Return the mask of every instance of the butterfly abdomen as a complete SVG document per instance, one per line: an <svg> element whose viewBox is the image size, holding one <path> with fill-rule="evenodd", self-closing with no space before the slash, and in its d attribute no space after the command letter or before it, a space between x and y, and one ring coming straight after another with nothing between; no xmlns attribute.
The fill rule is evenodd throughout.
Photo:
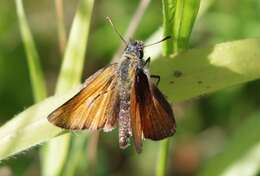
<svg viewBox="0 0 260 176"><path fill-rule="evenodd" d="M119 75L119 94L120 108L118 121L119 129L119 144L121 148L124 148L128 146L128 141L130 136L131 136L130 107L130 99L131 91L133 84L133 77L135 73L137 67L136 63L137 60L132 57L134 56L128 55L123 55L122 61L120 64L118 73Z"/></svg>

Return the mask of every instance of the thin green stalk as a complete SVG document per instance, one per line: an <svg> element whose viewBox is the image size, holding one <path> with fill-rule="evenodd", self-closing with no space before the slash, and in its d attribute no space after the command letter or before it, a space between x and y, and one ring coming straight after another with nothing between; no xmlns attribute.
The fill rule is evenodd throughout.
<svg viewBox="0 0 260 176"><path fill-rule="evenodd" d="M79 84L81 79L81 76L83 69L85 52L88 39L89 28L90 24L94 0L80 0L78 8L72 26L66 50L64 56L63 62L56 89L56 94L61 94L69 90ZM70 136L71 135L67 134L56 139L51 141L46 145L44 149L43 168L43 175L49 176L50 175L60 175L65 163L67 157L69 146L70 140Z"/></svg>
<svg viewBox="0 0 260 176"><path fill-rule="evenodd" d="M59 46L62 56L64 52L67 39L66 36L66 31L64 21L63 4L63 0L55 0L55 4L57 20L57 28L58 34Z"/></svg>
<svg viewBox="0 0 260 176"><path fill-rule="evenodd" d="M161 141L160 145L158 162L157 165L156 176L165 176L167 172L167 163L168 157L169 145L170 141L168 139L164 139L166 140Z"/></svg>
<svg viewBox="0 0 260 176"><path fill-rule="evenodd" d="M63 7L63 0L55 0L55 4L57 20L57 27L59 43L59 47L62 54L63 55L65 49L66 39L66 32L64 24ZM50 153L47 153L52 151L48 151L46 145L43 145L40 150L41 159L42 159L41 165L42 169L41 168L42 174L43 175L47 175L49 171L57 170L58 173L60 169L60 167L59 166L55 166L58 168L51 168L48 166L53 164L46 163L49 161L45 158L49 157L47 155ZM66 153L62 153L59 155L63 156L66 156ZM65 144L64 147L67 148L69 144ZM62 150L60 151L66 152L66 150ZM54 152L56 151L54 150L53 150ZM48 167L50 168L45 168ZM50 155L52 155L51 153Z"/></svg>
<svg viewBox="0 0 260 176"><path fill-rule="evenodd" d="M194 1L186 0L162 0L163 10L163 22L164 36L169 35L173 36L173 40L168 40L164 48L164 54L167 55L175 54L183 50L188 49L188 44L193 25L199 10L200 0L192 0ZM170 144L169 139L162 142L161 147L159 154L159 159L157 165L157 176L166 175L166 171L168 155L169 145Z"/></svg>
<svg viewBox="0 0 260 176"><path fill-rule="evenodd" d="M179 52L183 50L188 49L188 44L191 32L192 32L193 25L197 16L200 4L200 0L176 0L176 10L174 15L173 32L173 46L174 44L173 51L175 52Z"/></svg>
<svg viewBox="0 0 260 176"><path fill-rule="evenodd" d="M63 173L64 176L69 176L76 175L76 171L80 169L80 164L86 160L87 160L86 147L87 140L88 136L84 131L82 135L81 133L80 136L76 136L73 141L72 143L71 150L68 162L66 163L64 172ZM89 163L87 163L81 164L85 166Z"/></svg>
<svg viewBox="0 0 260 176"><path fill-rule="evenodd" d="M172 36L173 38L173 33L172 29L175 10L176 2L176 0L162 0L163 14L163 35L166 36ZM163 50L163 54L167 56L170 56L168 55L172 54L173 48L173 44L172 40L175 40L173 39L169 40L167 40L162 44L164 45Z"/></svg>
<svg viewBox="0 0 260 176"><path fill-rule="evenodd" d="M25 14L22 0L17 0L15 1L16 5L17 14L19 21L19 25L22 38L26 53L27 57L27 61L29 68L30 79L31 81L34 98L34 102L38 102L42 100L47 97L47 92L46 85L44 79L43 73L40 62L39 56L32 36Z"/></svg>

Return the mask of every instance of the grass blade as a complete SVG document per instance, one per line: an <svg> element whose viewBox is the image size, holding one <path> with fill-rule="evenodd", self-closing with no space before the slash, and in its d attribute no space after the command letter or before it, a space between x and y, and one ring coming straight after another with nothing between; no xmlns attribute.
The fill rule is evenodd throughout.
<svg viewBox="0 0 260 176"><path fill-rule="evenodd" d="M73 142L71 148L71 150L69 158L65 166L65 170L63 173L64 176L78 175L75 173L82 168L80 168L81 165L86 166L89 164L86 162L85 161L87 160L86 144L88 140L88 134L81 134L81 136L76 136L78 137L73 138ZM86 169L85 167L84 169Z"/></svg>
<svg viewBox="0 0 260 176"><path fill-rule="evenodd" d="M188 49L188 43L195 19L196 19L200 4L200 0L191 0L193 1L187 0L177 0L176 3L176 11L174 16L173 31L173 48L174 52L178 52L183 50Z"/></svg>
<svg viewBox="0 0 260 176"><path fill-rule="evenodd" d="M58 81L56 89L56 94L60 94L65 92L74 87L80 83L84 63L84 59L90 23L94 0L80 0L78 8L73 23L68 41L67 47L65 52L61 70ZM59 175L61 172L64 166L68 151L70 138L69 134L68 134L51 141L47 144L43 150L44 155L43 162L43 175L49 176L50 175Z"/></svg>
<svg viewBox="0 0 260 176"><path fill-rule="evenodd" d="M55 5L57 20L57 29L59 44L59 46L62 56L64 52L67 39L66 34L66 30L64 22L63 1L64 0L55 0Z"/></svg>
<svg viewBox="0 0 260 176"><path fill-rule="evenodd" d="M29 68L30 78L35 102L38 102L42 100L47 97L47 91L45 82L42 70L38 53L32 36L25 14L22 0L17 0L15 1L16 5L17 14L19 21L19 25L23 42L25 49L27 57L27 61Z"/></svg>
<svg viewBox="0 0 260 176"><path fill-rule="evenodd" d="M163 53L168 56L174 52L178 52L180 51L188 48L188 43L195 19L196 19L200 4L200 0L192 0L194 1L186 0L162 0L163 10L163 22L164 36L173 36L172 40L170 40L166 41L164 46Z"/></svg>
<svg viewBox="0 0 260 176"><path fill-rule="evenodd" d="M173 34L173 23L175 11L176 5L176 0L162 0L163 12L163 32L164 36L172 36ZM172 40L167 40L164 42L163 53L164 55L169 56L173 51L173 44Z"/></svg>
<svg viewBox="0 0 260 176"><path fill-rule="evenodd" d="M77 12L74 20L73 23L68 41L67 47L64 55L64 59L58 81L56 89L56 93L60 94L74 87L80 83L83 69L85 52L88 38L89 29L94 1L95 0L81 0L79 4Z"/></svg>
<svg viewBox="0 0 260 176"><path fill-rule="evenodd" d="M0 143L1 147L0 148L0 160L7 158L9 156L13 155L43 142L45 142L64 132L64 131L59 128L54 126L47 121L47 116L55 109L61 105L76 93L79 89L79 87L61 96L55 96L49 98L28 108L24 111L17 115L11 120L9 121L0 128L0 139L1 137Z"/></svg>

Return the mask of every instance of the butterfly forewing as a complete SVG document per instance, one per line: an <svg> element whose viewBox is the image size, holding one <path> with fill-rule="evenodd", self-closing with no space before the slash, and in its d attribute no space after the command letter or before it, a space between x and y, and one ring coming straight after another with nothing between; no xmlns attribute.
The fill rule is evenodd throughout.
<svg viewBox="0 0 260 176"><path fill-rule="evenodd" d="M108 66L101 69L94 74L85 81L84 86L79 93L78 93L68 101L49 115L48 120L55 125L67 129L79 130L82 129L94 129L92 130L103 128L107 131L112 129L115 126L118 112L118 102L117 73L116 75L118 64L112 64Z"/></svg>
<svg viewBox="0 0 260 176"><path fill-rule="evenodd" d="M131 91L130 107L131 111L131 123L132 133L134 141L134 144L137 152L141 152L142 146L142 135L141 118L141 112L142 114L140 107L140 102L137 96L136 96L138 93L138 88L136 83L135 85L135 81L137 80L134 80L134 84ZM134 79L139 79L136 77L135 77Z"/></svg>

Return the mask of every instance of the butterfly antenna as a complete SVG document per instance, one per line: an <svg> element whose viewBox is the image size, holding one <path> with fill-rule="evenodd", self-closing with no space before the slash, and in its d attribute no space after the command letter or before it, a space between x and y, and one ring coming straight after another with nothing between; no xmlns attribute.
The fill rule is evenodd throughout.
<svg viewBox="0 0 260 176"><path fill-rule="evenodd" d="M128 43L126 41L117 29L113 23L110 17L107 16L106 18L111 25L114 30L118 35L122 41L126 44Z"/></svg>
<svg viewBox="0 0 260 176"><path fill-rule="evenodd" d="M154 43L146 45L143 47L148 47L162 42L171 38L171 36L167 36L162 39Z"/></svg>

